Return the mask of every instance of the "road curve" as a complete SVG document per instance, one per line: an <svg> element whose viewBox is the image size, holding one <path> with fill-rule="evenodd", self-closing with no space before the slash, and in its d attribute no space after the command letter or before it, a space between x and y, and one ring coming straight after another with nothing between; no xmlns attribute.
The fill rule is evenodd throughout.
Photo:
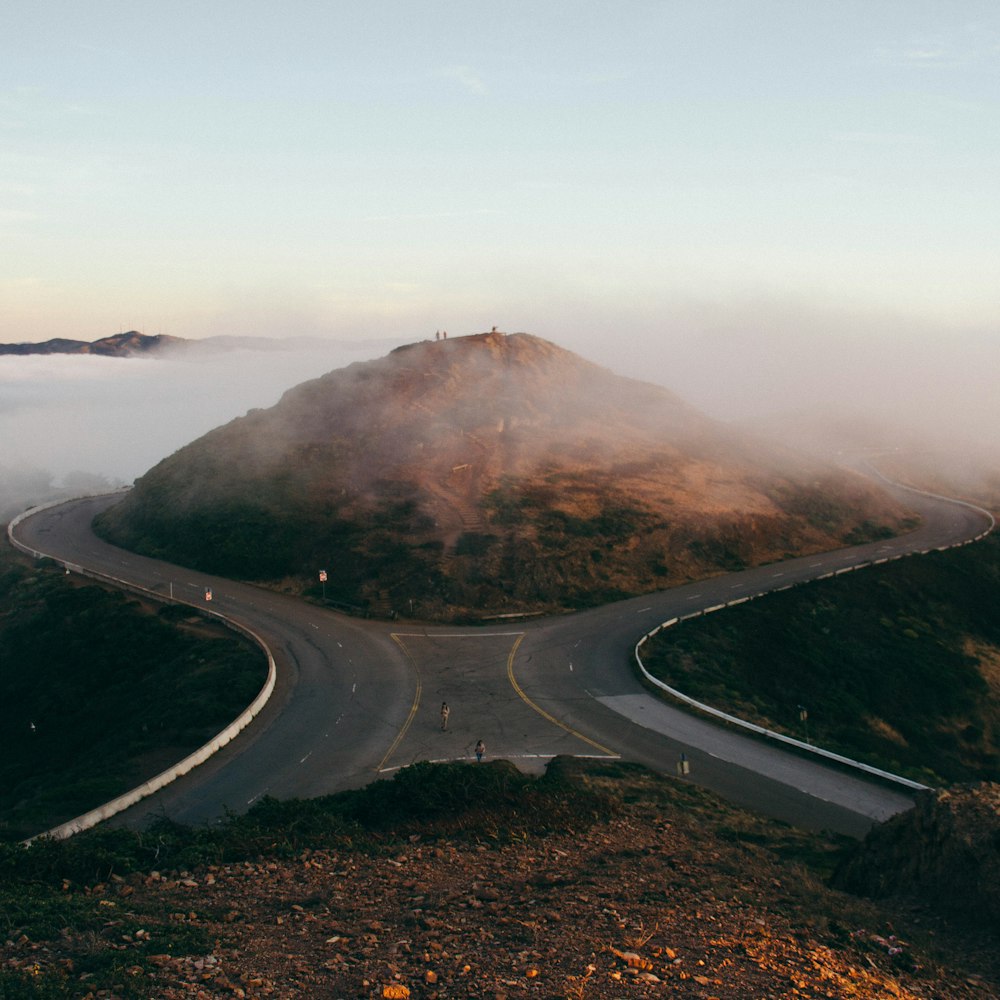
<svg viewBox="0 0 1000 1000"><path fill-rule="evenodd" d="M306 798L358 786L418 760L472 759L475 741L484 740L488 757L509 758L526 770L539 770L557 753L628 759L671 773L683 753L690 764L689 779L745 806L808 829L826 828L860 837L871 825L911 806L908 793L719 727L650 696L634 674L632 653L636 640L666 620L870 563L954 545L982 536L992 525L988 513L957 501L892 487L923 520L920 529L901 537L751 569L573 614L495 627L459 627L357 620L280 594L143 557L101 542L89 527L96 513L115 502L116 496L87 498L40 511L18 522L12 534L18 545L58 561L198 606L211 587L212 609L255 631L268 644L277 665L278 685L267 707L242 734L205 763L123 814L117 821L139 825L154 814L189 823L209 822L245 810L261 797ZM447 730L442 730L439 711L442 700L452 707Z"/></svg>

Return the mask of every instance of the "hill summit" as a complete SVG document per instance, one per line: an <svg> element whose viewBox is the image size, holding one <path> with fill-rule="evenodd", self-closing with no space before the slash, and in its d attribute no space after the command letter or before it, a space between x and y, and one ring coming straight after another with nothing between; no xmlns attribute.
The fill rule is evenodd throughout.
<svg viewBox="0 0 1000 1000"><path fill-rule="evenodd" d="M905 525L906 512L864 479L747 438L701 414L665 389L614 374L536 336L494 333L408 344L379 359L339 369L287 391L275 407L250 412L179 450L139 479L130 494L99 521L97 528L117 544L225 575L318 589L318 570L328 570L325 597L377 612L396 610L430 618L452 618L579 607L657 589L717 572L890 534Z"/></svg>

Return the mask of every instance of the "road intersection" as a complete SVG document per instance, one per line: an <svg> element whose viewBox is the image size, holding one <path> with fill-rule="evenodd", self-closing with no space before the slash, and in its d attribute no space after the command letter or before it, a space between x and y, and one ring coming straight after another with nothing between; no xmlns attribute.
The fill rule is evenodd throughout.
<svg viewBox="0 0 1000 1000"><path fill-rule="evenodd" d="M206 591L212 590L211 610L251 629L270 647L279 680L267 706L245 731L206 762L121 815L117 821L139 824L152 815L165 815L185 823L209 822L248 808L263 796L302 799L360 786L419 760L471 760L477 739L485 742L488 758L508 758L525 771L538 772L557 754L632 760L672 774L683 753L691 769L687 778L740 804L805 828L826 828L857 836L912 803L908 791L735 732L653 697L634 670L633 649L639 638L665 621L876 562L963 543L990 530L990 515L967 504L895 488L922 520L919 529L898 538L759 567L577 613L498 626L461 627L355 619L296 598L143 557L100 542L89 527L96 512L115 502L115 496L88 498L42 510L18 522L11 534L20 548L55 559L69 568L140 589L160 597L204 607ZM447 730L440 727L439 710L443 700L453 709Z"/></svg>

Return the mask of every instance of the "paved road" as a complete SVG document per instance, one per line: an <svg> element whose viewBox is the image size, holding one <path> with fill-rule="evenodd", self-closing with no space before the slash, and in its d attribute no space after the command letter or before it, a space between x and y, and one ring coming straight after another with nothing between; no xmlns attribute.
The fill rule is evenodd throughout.
<svg viewBox="0 0 1000 1000"><path fill-rule="evenodd" d="M504 757L533 772L558 753L629 759L672 773L682 752L690 762L690 779L743 805L806 828L827 828L857 836L912 803L905 791L870 781L706 722L649 695L634 675L633 647L642 635L670 618L805 581L861 563L952 545L980 534L989 526L988 515L966 505L906 491L902 499L924 517L922 528L901 538L770 565L570 615L499 627L462 628L357 620L289 597L142 557L102 543L89 528L94 515L117 498L105 497L76 501L37 513L17 526L17 540L72 567L82 567L194 604L203 604L206 587L213 590L212 608L255 630L270 646L278 668L278 686L266 709L244 733L204 764L123 815L120 821L138 823L157 813L190 823L216 820L228 811L241 812L262 796L311 797L358 786L418 760L472 759L475 741L484 740L488 757ZM440 702L452 707L447 731L440 729Z"/></svg>

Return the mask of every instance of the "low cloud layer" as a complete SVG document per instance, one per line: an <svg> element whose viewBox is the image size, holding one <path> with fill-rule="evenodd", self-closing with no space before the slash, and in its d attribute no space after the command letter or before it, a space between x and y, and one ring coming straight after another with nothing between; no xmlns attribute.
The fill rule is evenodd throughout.
<svg viewBox="0 0 1000 1000"><path fill-rule="evenodd" d="M385 352L383 347L373 344L370 351L331 343L285 351L241 350L226 354L160 360L107 358L68 355L0 357L0 467L44 469L59 481L78 470L129 483L160 460L195 438L253 408L273 405L288 388L338 367Z"/></svg>
<svg viewBox="0 0 1000 1000"><path fill-rule="evenodd" d="M995 392L995 372L1000 370L1000 345L983 331L955 332L894 326L879 319L798 314L794 309L748 304L746 310L700 308L694 305L673 310L657 336L650 329L635 337L607 322L608 334L593 335L599 316L579 326L567 323L569 333L529 330L620 374L666 387L713 418L762 428L796 446L822 446L822 432L827 429L829 449L860 442L903 448L926 447L978 462L1000 464L994 430L1000 423L1000 395ZM127 484L187 443L253 408L272 406L285 390L333 369L384 355L392 344L372 340L367 345L330 341L278 351L250 350L158 360L60 356L0 357L0 467L8 476L16 470L42 470L60 484L80 472Z"/></svg>

